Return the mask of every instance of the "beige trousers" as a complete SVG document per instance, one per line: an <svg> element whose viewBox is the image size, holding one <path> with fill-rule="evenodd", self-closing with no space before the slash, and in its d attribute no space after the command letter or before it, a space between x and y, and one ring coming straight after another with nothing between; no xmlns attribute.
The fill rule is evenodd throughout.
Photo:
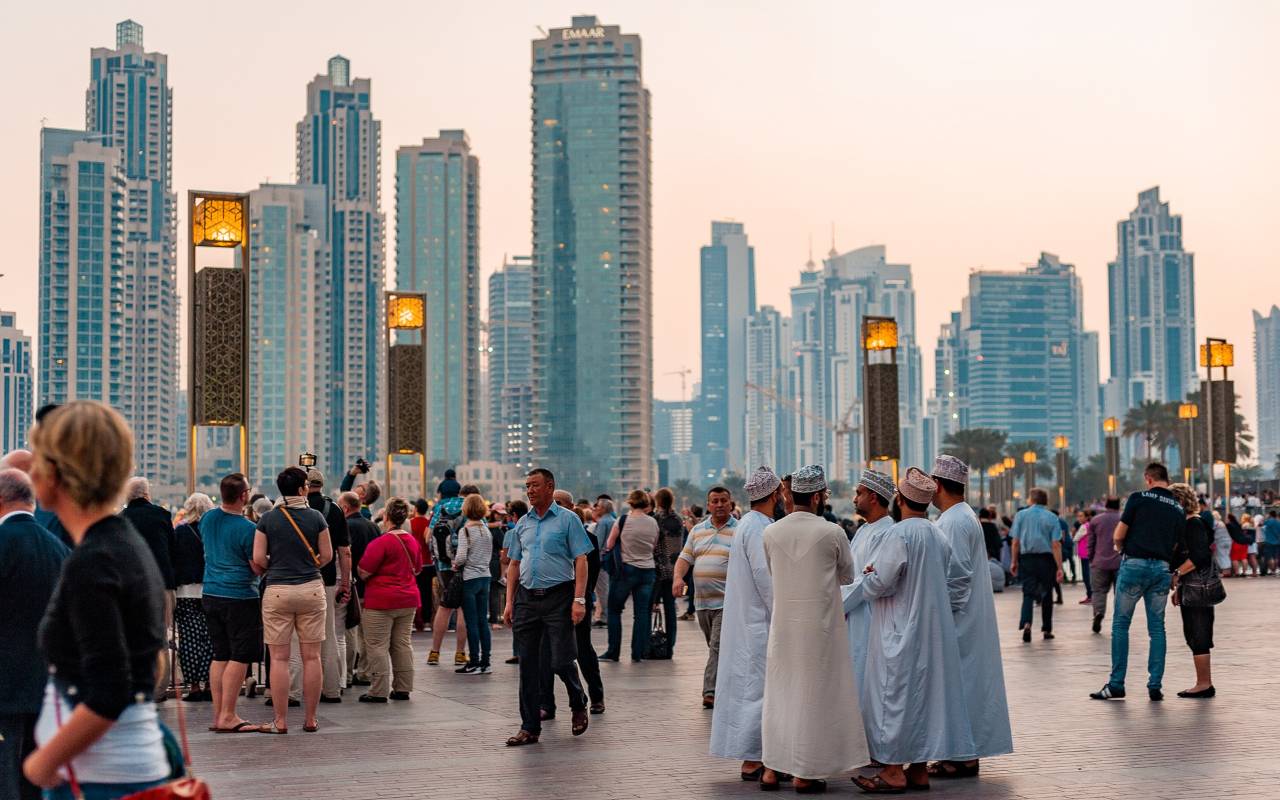
<svg viewBox="0 0 1280 800"><path fill-rule="evenodd" d="M376 697L388 697L390 690L408 692L413 690L414 665L411 638L415 608L377 610L365 608L362 613L362 628L369 675L371 683L369 694Z"/></svg>

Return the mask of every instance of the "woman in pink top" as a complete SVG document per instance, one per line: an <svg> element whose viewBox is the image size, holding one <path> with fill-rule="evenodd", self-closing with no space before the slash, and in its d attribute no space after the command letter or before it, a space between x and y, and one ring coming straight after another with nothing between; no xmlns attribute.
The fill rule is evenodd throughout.
<svg viewBox="0 0 1280 800"><path fill-rule="evenodd" d="M388 532L370 541L358 565L358 571L366 586L361 623L369 659L370 691L359 698L359 702L386 703L388 699L408 700L413 686L413 656L411 642L413 621L420 599L415 577L422 569L421 549L412 534L403 529L410 512L408 503L400 498L391 498L384 511Z"/></svg>

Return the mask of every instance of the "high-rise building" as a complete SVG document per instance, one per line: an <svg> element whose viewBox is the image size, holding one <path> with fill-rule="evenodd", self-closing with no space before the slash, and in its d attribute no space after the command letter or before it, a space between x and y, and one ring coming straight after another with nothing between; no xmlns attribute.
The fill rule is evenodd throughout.
<svg viewBox="0 0 1280 800"><path fill-rule="evenodd" d="M384 338L385 220L380 207L380 123L371 112L371 80L351 78L350 62L341 56L332 57L325 75L317 75L307 86L307 112L296 128L298 182L323 186L325 194L329 256L329 409L328 454L320 454L322 466L332 473L347 468L358 456L376 461L384 452L383 386L385 355Z"/></svg>
<svg viewBox="0 0 1280 800"><path fill-rule="evenodd" d="M883 316L895 318L898 327L899 411L902 464L920 463L923 440L921 417L923 401L921 356L915 333L915 297L910 265L887 263L884 245L873 245L841 254L833 248L820 271L810 269L802 272L800 285L791 290L793 363L791 370L798 412L794 415L796 463L827 463L831 472L852 479L864 463L862 351L861 325L865 316Z"/></svg>
<svg viewBox="0 0 1280 800"><path fill-rule="evenodd" d="M86 92L86 131L96 135L93 140L118 151L125 184L124 236L120 277L121 301L119 309L122 343L120 393L116 404L130 424L135 436L135 471L150 478L162 492L176 490L174 453L185 426L176 415L176 389L178 377L177 211L172 175L172 90L168 83L167 55L144 50L142 25L127 19L116 26L116 48L92 48L89 86Z"/></svg>
<svg viewBox="0 0 1280 800"><path fill-rule="evenodd" d="M652 449L659 466L659 479L662 484L668 485L677 481L687 480L701 487L705 484L705 470L702 466L701 454L694 448L696 418L699 406L697 401L668 401L654 400Z"/></svg>
<svg viewBox="0 0 1280 800"><path fill-rule="evenodd" d="M396 286L403 290L427 293L426 327L424 337L426 357L426 459L459 463L483 456L480 385L479 164L464 130L443 130L438 137L425 139L420 145L400 147L396 154Z"/></svg>
<svg viewBox="0 0 1280 800"><path fill-rule="evenodd" d="M1280 460L1280 307L1273 305L1266 316L1255 310L1253 314L1254 326L1254 356L1256 375L1257 419L1257 455L1259 463L1266 468Z"/></svg>
<svg viewBox="0 0 1280 800"><path fill-rule="evenodd" d="M249 480L254 486L271 486L280 469L296 462L300 453L328 454L329 352L329 273L324 189L315 185L264 184L250 193L250 327Z"/></svg>
<svg viewBox="0 0 1280 800"><path fill-rule="evenodd" d="M504 260L503 267L488 278L488 370L490 451L492 459L500 463L531 468L533 459L532 442L532 276L529 256L514 256Z"/></svg>
<svg viewBox="0 0 1280 800"><path fill-rule="evenodd" d="M534 401L538 461L557 473L558 483L575 492L651 485L652 463L651 444L653 384L649 93L642 81L641 37L601 23L595 16L575 16L570 27L556 28L531 44L532 114Z"/></svg>
<svg viewBox="0 0 1280 800"><path fill-rule="evenodd" d="M745 428L746 450L745 475L749 475L759 466L770 466L781 474L801 466L794 462L794 446L791 435L793 418L790 410L780 399L795 397L789 386L791 360L790 320L779 313L774 307L765 305L751 315L746 324L746 381L749 386L745 399Z"/></svg>
<svg viewBox="0 0 1280 800"><path fill-rule="evenodd" d="M1194 256L1183 249L1181 216L1170 213L1168 203L1161 201L1158 187L1139 193L1137 206L1127 219L1117 223L1117 258L1108 265L1109 292L1111 380L1117 384L1116 397L1126 410L1149 400L1164 402L1180 401L1197 386L1194 291ZM1124 409L1107 409L1122 416Z"/></svg>
<svg viewBox="0 0 1280 800"><path fill-rule="evenodd" d="M0 311L0 406L0 453L5 453L16 449L29 447L28 434L32 424L34 413L33 377L31 339L17 327L16 316L13 312Z"/></svg>
<svg viewBox="0 0 1280 800"><path fill-rule="evenodd" d="M94 400L122 409L122 383L125 379L122 308L126 186L119 149L101 144L101 137L80 131L46 128L41 129L39 303L39 405L85 399Z"/></svg>
<svg viewBox="0 0 1280 800"><path fill-rule="evenodd" d="M754 249L749 245L742 223L713 221L711 225L711 244L700 249L701 340L701 406L695 420L695 438L707 478L716 479L723 472L746 473L746 427L747 320L755 312L755 280Z"/></svg>
<svg viewBox="0 0 1280 800"><path fill-rule="evenodd" d="M1080 459L1099 452L1098 368L1097 335L1084 330L1081 284L1073 266L1061 262L1056 255L1042 252L1036 264L1021 272L977 271L970 274L968 296L963 300L962 311L943 327L936 362L936 390L930 406L936 413L939 446L946 434L963 428L990 428L1007 432L1009 442L1037 441L1052 449L1057 435L1069 436L1071 450Z"/></svg>
<svg viewBox="0 0 1280 800"><path fill-rule="evenodd" d="M934 351L934 392L927 402L926 413L927 433L925 441L924 463L931 463L931 459L940 452L946 438L957 431L968 427L968 405L967 398L969 362L963 355L961 312L952 312L947 322L942 324Z"/></svg>

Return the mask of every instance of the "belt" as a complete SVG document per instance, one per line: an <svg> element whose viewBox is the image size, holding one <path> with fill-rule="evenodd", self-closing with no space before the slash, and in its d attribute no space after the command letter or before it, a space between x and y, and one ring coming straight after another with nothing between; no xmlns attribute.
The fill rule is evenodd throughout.
<svg viewBox="0 0 1280 800"><path fill-rule="evenodd" d="M569 581L546 588L534 589L522 586L520 587L532 597L537 598L542 598L563 590L573 586L573 582Z"/></svg>

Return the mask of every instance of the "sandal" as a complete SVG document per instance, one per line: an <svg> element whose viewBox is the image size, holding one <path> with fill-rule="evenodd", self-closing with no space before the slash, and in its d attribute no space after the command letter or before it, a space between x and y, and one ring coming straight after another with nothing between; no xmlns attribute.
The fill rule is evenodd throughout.
<svg viewBox="0 0 1280 800"><path fill-rule="evenodd" d="M509 738L506 742L506 746L513 747L535 744L539 741L539 735L530 733L524 730L520 730L516 735Z"/></svg>
<svg viewBox="0 0 1280 800"><path fill-rule="evenodd" d="M231 728L226 728L210 727L210 730L216 733L223 734L256 733L263 732L263 728L256 724L246 721L242 721Z"/></svg>
<svg viewBox="0 0 1280 800"><path fill-rule="evenodd" d="M797 783L795 787L796 794L824 794L827 790L827 781L818 779L811 779L802 785Z"/></svg>
<svg viewBox="0 0 1280 800"><path fill-rule="evenodd" d="M902 794L906 792L906 786L900 787L890 784L878 774L869 778L861 776L854 776L851 780L865 793L876 794L880 793L891 794Z"/></svg>
<svg viewBox="0 0 1280 800"><path fill-rule="evenodd" d="M579 736L586 732L588 728L589 722L588 714L586 709L578 709L573 711L572 716L572 726L571 731L573 736Z"/></svg>
<svg viewBox="0 0 1280 800"><path fill-rule="evenodd" d="M745 782L756 782L760 781L765 768L761 766L749 772L745 771L740 772L741 780Z"/></svg>
<svg viewBox="0 0 1280 800"><path fill-rule="evenodd" d="M303 727L304 732L318 732L318 722L311 724L304 724Z"/></svg>
<svg viewBox="0 0 1280 800"><path fill-rule="evenodd" d="M979 762L970 765L963 762L949 761L940 761L929 765L926 772L930 778L949 779L976 777L979 773Z"/></svg>
<svg viewBox="0 0 1280 800"><path fill-rule="evenodd" d="M259 729L261 733L277 735L284 735L288 733L288 728L279 728L273 723L268 727Z"/></svg>

